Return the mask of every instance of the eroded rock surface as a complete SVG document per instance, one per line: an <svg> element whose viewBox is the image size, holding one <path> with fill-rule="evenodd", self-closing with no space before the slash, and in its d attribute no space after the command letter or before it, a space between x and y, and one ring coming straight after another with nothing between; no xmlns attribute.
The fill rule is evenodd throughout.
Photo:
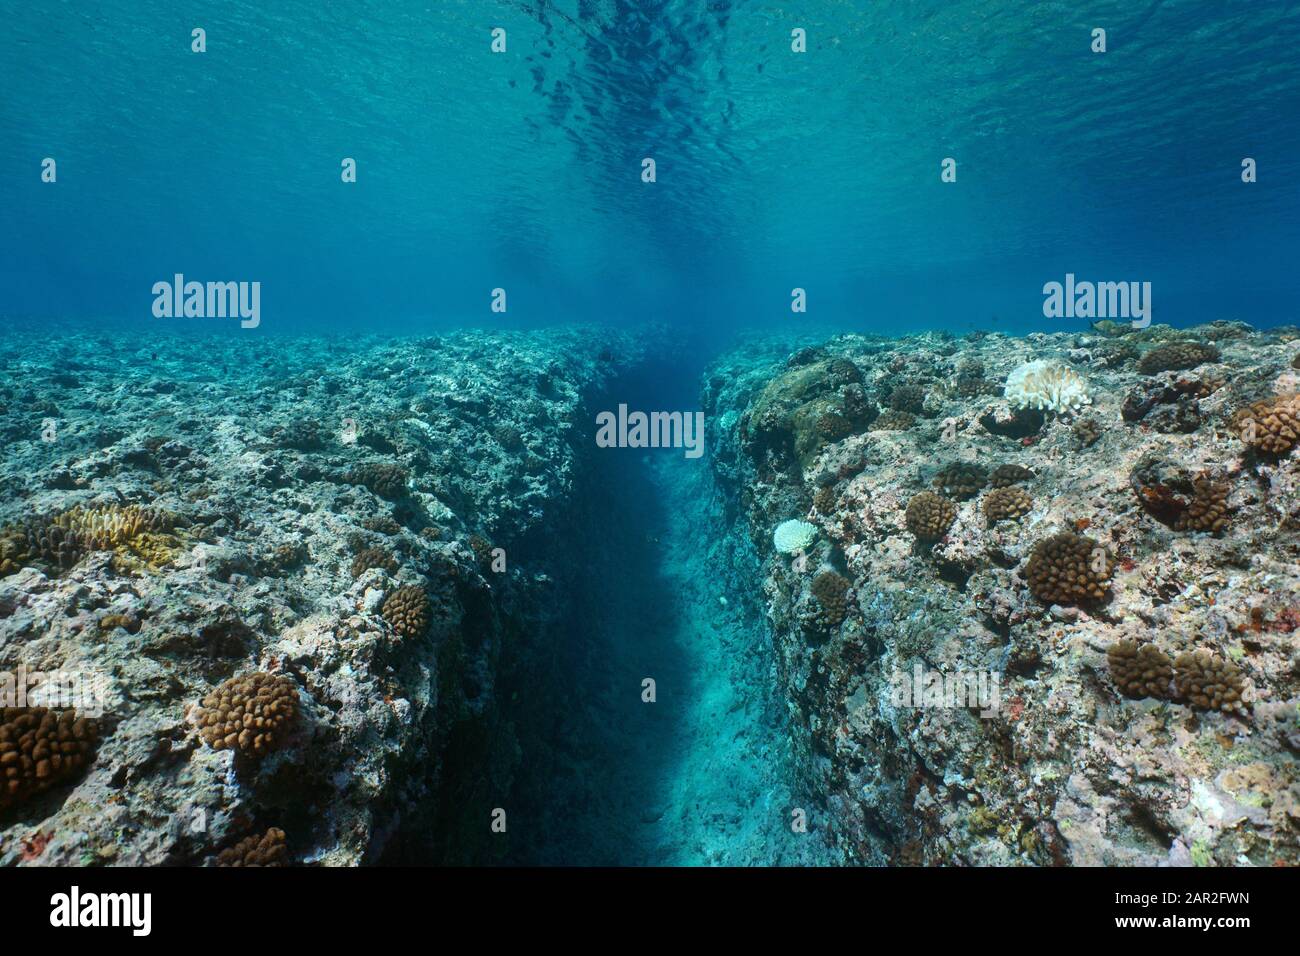
<svg viewBox="0 0 1300 956"><path fill-rule="evenodd" d="M849 335L822 342L756 341L717 361L706 379L706 408L718 428L717 472L764 561L763 582L776 648L778 682L791 710L803 764L818 798L810 837L828 841L844 862L879 864L1295 864L1300 855L1300 460L1250 437L1241 419L1273 396L1295 394L1300 335L1294 327L1257 333L1238 324L1218 323L1179 332L1167 327L1070 335L927 334L902 340ZM1085 381L1090 403L1064 413L1017 407L1000 397L1007 375L1034 359L1064 362ZM966 481L953 520L931 541L908 528L908 502L943 485L964 462L963 474L1009 474L1024 493L1015 509L984 507L993 485ZM1068 605L1045 605L1025 577L1035 546L1056 534L1096 542L1082 566L1050 570L1060 586L1039 591L1082 596ZM932 697L914 707L899 679L919 672L925 687L940 679L998 681L994 706L944 706ZM1170 672L1143 675L1164 697L1125 697L1108 668L1107 651L1154 644L1139 660L1169 660ZM799 407L812 394L823 408L876 406L893 412L887 423L866 413L801 442ZM814 522L820 534L803 556L774 553L771 532L789 518ZM823 583L829 573L845 581L828 604Z"/></svg>

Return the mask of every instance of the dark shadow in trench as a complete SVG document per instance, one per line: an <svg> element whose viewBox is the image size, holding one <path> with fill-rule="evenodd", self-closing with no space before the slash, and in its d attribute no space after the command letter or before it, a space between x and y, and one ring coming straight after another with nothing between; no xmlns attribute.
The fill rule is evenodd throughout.
<svg viewBox="0 0 1300 956"><path fill-rule="evenodd" d="M661 572L666 514L647 467L650 455L683 454L677 449L596 448L595 413L626 403L630 410L687 411L697 409L697 377L673 368L622 380L608 391L608 399L589 408L586 459L579 464L573 524L553 555L563 601L553 632L533 643L528 669L512 669L503 688L522 745L509 816L509 852L503 862L529 865L640 865L666 862L667 848L659 845L657 823L665 811L672 774L679 765L681 706L675 706L674 689L689 685L682 650L675 642L682 599ZM643 679L656 681L657 702L643 702Z"/></svg>

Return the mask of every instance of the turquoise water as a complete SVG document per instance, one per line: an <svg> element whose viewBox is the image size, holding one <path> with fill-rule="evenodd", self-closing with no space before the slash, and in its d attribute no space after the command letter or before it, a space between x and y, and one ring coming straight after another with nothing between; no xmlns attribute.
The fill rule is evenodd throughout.
<svg viewBox="0 0 1300 956"><path fill-rule="evenodd" d="M1023 330L1043 327L1040 286L1065 274L1154 282L1156 320L1178 324L1230 317L1270 325L1293 318L1300 102L1300 11L1291 3L757 2L196 3L192 2L10 4L0 36L1 311L50 320L150 321L151 284L171 276L262 281L266 328L415 327L666 319L682 327L742 328L790 321L790 289L809 290L809 321L876 330L987 325ZM491 288L509 290L507 315L489 311ZM1243 156L1258 160L1258 183L1239 181ZM57 186L40 182L42 158L57 159ZM1107 28L1107 53L1090 52L1090 30ZM640 182L642 158L657 159L657 183ZM957 159L957 183L940 183L940 162ZM792 28L807 30L807 53L790 52ZM357 160L357 183L340 182L342 158ZM206 29L207 53L190 52L192 28ZM506 29L506 53L490 52L492 28Z"/></svg>

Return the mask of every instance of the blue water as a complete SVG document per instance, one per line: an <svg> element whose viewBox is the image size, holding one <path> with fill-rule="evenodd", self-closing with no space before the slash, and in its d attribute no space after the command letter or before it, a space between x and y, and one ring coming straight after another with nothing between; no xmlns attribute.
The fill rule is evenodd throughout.
<svg viewBox="0 0 1300 956"><path fill-rule="evenodd" d="M873 330L1076 327L1041 317L1042 284L1065 275L1154 283L1154 320L1181 324L1232 317L1263 325L1294 321L1300 202L1300 5L1274 2L800 2L392 2L82 2L6 3L0 37L0 314L52 321L150 322L151 284L174 275L262 282L264 331L325 327L408 328L657 319L723 331L799 321ZM808 289L809 314L791 316L791 288ZM508 313L489 312L490 289L508 289ZM1090 30L1108 29L1107 53L1090 52ZM357 159L357 183L340 182L341 158ZM1240 161L1257 159L1259 182L1241 183ZM57 184L40 182L42 158L57 159ZM807 30L808 52L790 52L791 28ZM656 158L658 182L640 182L641 159ZM958 182L940 183L943 158L957 159ZM207 30L207 53L190 52L190 30ZM492 27L507 30L506 53L490 52Z"/></svg>

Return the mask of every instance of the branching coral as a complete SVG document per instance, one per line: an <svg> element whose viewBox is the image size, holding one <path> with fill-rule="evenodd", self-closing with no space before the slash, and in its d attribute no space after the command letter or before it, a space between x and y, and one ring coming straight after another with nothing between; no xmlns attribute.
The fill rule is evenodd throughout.
<svg viewBox="0 0 1300 956"><path fill-rule="evenodd" d="M1170 697L1173 677L1173 661L1153 644L1147 643L1140 644L1131 640L1121 640L1111 645L1107 651L1108 664L1114 683L1124 695L1133 698L1153 697L1166 698Z"/></svg>
<svg viewBox="0 0 1300 956"><path fill-rule="evenodd" d="M1288 452L1300 442L1300 393L1287 393L1256 402L1238 411L1234 417L1234 423L1241 438L1248 445L1267 454L1279 456Z"/></svg>
<svg viewBox="0 0 1300 956"><path fill-rule="evenodd" d="M475 560L482 569L491 566L493 556L493 546L488 539L478 534L471 534L468 539L468 545L475 556Z"/></svg>
<svg viewBox="0 0 1300 956"><path fill-rule="evenodd" d="M1012 485L992 490L984 499L983 506L987 520L991 524L1001 520L1015 520L1029 513L1033 507L1033 497L1022 488Z"/></svg>
<svg viewBox="0 0 1300 956"><path fill-rule="evenodd" d="M0 576L11 574L30 563L39 563L63 570L71 568L91 551L111 551L130 546L150 533L169 530L173 522L171 516L159 510L132 505L114 506L89 509L80 507L43 519L33 519L0 532Z"/></svg>
<svg viewBox="0 0 1300 956"><path fill-rule="evenodd" d="M74 710L53 711L44 707L0 708L0 813L75 776L90 763L98 736L96 721L77 717Z"/></svg>
<svg viewBox="0 0 1300 956"><path fill-rule="evenodd" d="M406 638L413 638L422 636L429 626L431 614L428 596L422 588L408 585L396 589L385 601L380 614L398 636Z"/></svg>
<svg viewBox="0 0 1300 956"><path fill-rule="evenodd" d="M833 629L841 624L846 616L848 607L847 599L850 588L850 582L837 572L827 570L820 573L813 580L811 590L821 606L820 622L827 629Z"/></svg>
<svg viewBox="0 0 1300 956"><path fill-rule="evenodd" d="M1056 360L1036 360L1027 363L1012 371L1007 379L1004 394L1013 407L1061 413L1069 412L1091 403L1086 383L1080 375L1068 366Z"/></svg>
<svg viewBox="0 0 1300 956"><path fill-rule="evenodd" d="M1002 464L993 469L989 476L989 480L994 488L1003 488L1035 478L1034 472L1023 466L1012 464Z"/></svg>
<svg viewBox="0 0 1300 956"><path fill-rule="evenodd" d="M1204 648L1193 652L1182 653L1174 662L1175 684L1179 696L1196 708L1229 711L1244 709L1242 698L1244 680L1240 669L1231 661L1217 656Z"/></svg>
<svg viewBox="0 0 1300 956"><path fill-rule="evenodd" d="M881 413L872 426L877 430L892 431L904 431L910 429L915 423L915 416L909 412L890 409Z"/></svg>
<svg viewBox="0 0 1300 956"><path fill-rule="evenodd" d="M988 472L984 467L972 462L956 462L946 466L936 473L932 484L945 495L959 501L967 500L975 496L988 482Z"/></svg>
<svg viewBox="0 0 1300 956"><path fill-rule="evenodd" d="M358 466L348 473L346 479L349 483L363 485L381 497L392 500L402 498L406 493L409 476L403 468L393 463L380 463L370 462Z"/></svg>
<svg viewBox="0 0 1300 956"><path fill-rule="evenodd" d="M280 867L287 864L287 851L285 833L280 828L271 827L261 836L251 835L233 846L222 851L217 855L216 862L217 867Z"/></svg>
<svg viewBox="0 0 1300 956"><path fill-rule="evenodd" d="M1113 562L1109 554L1094 539L1071 532L1064 532L1038 541L1024 570L1031 592L1046 604L1077 605L1104 601L1108 596L1108 587L1113 574Z"/></svg>
<svg viewBox="0 0 1300 956"><path fill-rule="evenodd" d="M921 541L936 541L944 535L955 519L957 511L955 503L946 498L928 491L923 491L914 496L909 502L905 514L906 527Z"/></svg>
<svg viewBox="0 0 1300 956"><path fill-rule="evenodd" d="M391 553L381 547L366 547L357 553L351 565L351 573L354 578L359 577L366 571L372 568L379 568L393 575L398 569L398 563Z"/></svg>
<svg viewBox="0 0 1300 956"><path fill-rule="evenodd" d="M1149 454L1138 460L1130 474L1130 483L1142 507L1157 520L1178 531L1197 531L1219 533L1228 526L1228 499L1231 485L1204 472L1193 479L1180 468Z"/></svg>
<svg viewBox="0 0 1300 956"><path fill-rule="evenodd" d="M1098 441L1102 434L1102 427L1096 419L1091 417L1080 417L1072 427L1072 433L1080 448L1089 448Z"/></svg>
<svg viewBox="0 0 1300 956"><path fill-rule="evenodd" d="M217 750L234 749L246 757L261 758L278 746L297 721L299 713L297 686L290 678L259 672L228 679L205 698L196 712L201 734L208 745Z"/></svg>
<svg viewBox="0 0 1300 956"><path fill-rule="evenodd" d="M1227 503L1230 487L1226 482L1213 481L1209 476L1203 475L1193 479L1193 494L1185 510L1175 523L1176 530L1187 530L1216 533L1225 529L1228 523Z"/></svg>
<svg viewBox="0 0 1300 956"><path fill-rule="evenodd" d="M807 549L815 539L817 531L816 527L808 522L797 519L791 519L777 526L773 536L774 546L777 552L783 554L790 554Z"/></svg>
<svg viewBox="0 0 1300 956"><path fill-rule="evenodd" d="M924 406L927 395L925 389L918 385L912 384L903 384L892 389L886 401L888 408L896 412L902 412L912 414L921 414L924 410Z"/></svg>

